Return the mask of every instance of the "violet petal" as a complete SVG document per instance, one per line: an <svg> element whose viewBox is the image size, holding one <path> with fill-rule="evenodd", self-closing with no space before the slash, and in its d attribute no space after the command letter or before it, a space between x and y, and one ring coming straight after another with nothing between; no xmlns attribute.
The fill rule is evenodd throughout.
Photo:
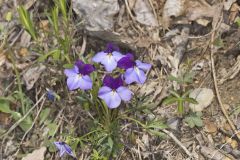
<svg viewBox="0 0 240 160"><path fill-rule="evenodd" d="M76 76L77 73L78 75L78 68L79 67L75 66L71 69L66 69L65 68L64 73L67 77L71 77Z"/></svg>
<svg viewBox="0 0 240 160"><path fill-rule="evenodd" d="M103 85L106 86L110 87L111 89L116 90L118 87L123 86L123 81L121 76L120 76L116 78L114 78L108 75L106 75L103 80Z"/></svg>
<svg viewBox="0 0 240 160"><path fill-rule="evenodd" d="M138 68L143 70L146 71L150 70L150 69L152 65L147 63L142 63L142 62L138 60L134 61L136 62L136 65Z"/></svg>
<svg viewBox="0 0 240 160"><path fill-rule="evenodd" d="M127 84L130 84L134 82L139 82L137 73L135 72L134 68L130 68L126 70L124 75L125 81Z"/></svg>
<svg viewBox="0 0 240 160"><path fill-rule="evenodd" d="M128 54L122 58L117 62L117 66L120 68L125 69L125 70L129 68L133 68L135 64L134 59L132 54Z"/></svg>
<svg viewBox="0 0 240 160"><path fill-rule="evenodd" d="M112 55L107 55L106 58L102 59L101 63L103 64L107 72L111 72L117 67L117 63Z"/></svg>
<svg viewBox="0 0 240 160"><path fill-rule="evenodd" d="M116 90L119 95L123 101L127 101L126 102L131 100L132 96L133 93L127 88L122 86L120 87Z"/></svg>
<svg viewBox="0 0 240 160"><path fill-rule="evenodd" d="M80 73L84 75L88 75L94 71L95 69L93 65L89 64L85 64L80 72Z"/></svg>
<svg viewBox="0 0 240 160"><path fill-rule="evenodd" d="M136 69L134 69L137 74L138 78L138 83L143 84L146 80L147 78L143 70L142 70L137 67L134 68Z"/></svg>
<svg viewBox="0 0 240 160"><path fill-rule="evenodd" d="M78 87L83 90L87 90L92 89L92 82L91 78L87 75L86 75L82 76L83 77L79 80L78 84Z"/></svg>
<svg viewBox="0 0 240 160"><path fill-rule="evenodd" d="M103 52L98 52L92 59L93 62L100 63L102 60L108 58L106 57L108 53L101 51Z"/></svg>
<svg viewBox="0 0 240 160"><path fill-rule="evenodd" d="M99 98L103 99L109 108L116 108L120 105L121 101L121 99L119 95L116 91L114 91L110 88L106 86L104 86L99 89L99 93L98 94Z"/></svg>
<svg viewBox="0 0 240 160"><path fill-rule="evenodd" d="M123 55L119 52L118 51L114 51L113 50L112 55L117 63L122 57L123 59L124 55Z"/></svg>
<svg viewBox="0 0 240 160"><path fill-rule="evenodd" d="M72 151L71 147L64 142L54 142L54 144L57 148L59 152L59 156L61 157L65 154L63 153L67 153L69 155L74 157L74 155Z"/></svg>
<svg viewBox="0 0 240 160"><path fill-rule="evenodd" d="M67 85L69 89L70 91L71 89L71 91L79 88L79 82L81 78L79 75L75 75L77 76L68 77L67 80Z"/></svg>
<svg viewBox="0 0 240 160"><path fill-rule="evenodd" d="M114 51L119 51L119 47L116 45L110 42L110 43L107 44L106 49L104 52L107 53L112 53Z"/></svg>
<svg viewBox="0 0 240 160"><path fill-rule="evenodd" d="M85 65L83 61L79 60L78 59L75 63L75 64L78 68L80 71L84 66Z"/></svg>

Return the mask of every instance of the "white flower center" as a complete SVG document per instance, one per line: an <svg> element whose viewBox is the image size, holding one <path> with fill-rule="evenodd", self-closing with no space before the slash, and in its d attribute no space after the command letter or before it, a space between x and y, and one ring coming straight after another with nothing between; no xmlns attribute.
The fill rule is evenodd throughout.
<svg viewBox="0 0 240 160"><path fill-rule="evenodd" d="M134 66L134 69L139 76L140 74L140 72L138 67Z"/></svg>
<svg viewBox="0 0 240 160"><path fill-rule="evenodd" d="M116 92L115 90L112 90L111 94L112 92L112 96L113 96L117 93Z"/></svg>
<svg viewBox="0 0 240 160"><path fill-rule="evenodd" d="M78 74L78 78L81 79L82 78L82 74Z"/></svg>
<svg viewBox="0 0 240 160"><path fill-rule="evenodd" d="M108 53L107 55L108 63L110 63L112 57L112 53Z"/></svg>

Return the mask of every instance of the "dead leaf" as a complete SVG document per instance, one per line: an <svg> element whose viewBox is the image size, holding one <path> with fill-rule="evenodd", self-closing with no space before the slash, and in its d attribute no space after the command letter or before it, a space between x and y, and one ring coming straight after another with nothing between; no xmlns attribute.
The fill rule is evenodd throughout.
<svg viewBox="0 0 240 160"><path fill-rule="evenodd" d="M235 140L231 138L226 136L225 139L225 143L226 143L230 144L233 149L236 149L238 146L238 142Z"/></svg>
<svg viewBox="0 0 240 160"><path fill-rule="evenodd" d="M44 155L46 151L46 147L41 147L40 149L36 150L35 150L31 153L27 155L27 156L22 158L22 160L44 160Z"/></svg>
<svg viewBox="0 0 240 160"><path fill-rule="evenodd" d="M162 86L156 79L155 81L151 81L147 82L141 87L140 91L139 91L141 95L143 95L147 96L151 95L151 99L150 97L149 102L153 102L158 98L160 97L157 97L161 94L162 90Z"/></svg>
<svg viewBox="0 0 240 160"><path fill-rule="evenodd" d="M229 11L230 12L229 17L229 23L232 24L235 22L236 17L238 14L240 10L240 6L236 3L233 3Z"/></svg>
<svg viewBox="0 0 240 160"><path fill-rule="evenodd" d="M139 23L149 26L158 26L158 23L155 16L154 15L151 9L151 6L150 6L148 1L146 0L137 0L135 4L133 9L136 15L136 19Z"/></svg>
<svg viewBox="0 0 240 160"><path fill-rule="evenodd" d="M39 28L43 30L44 31L49 31L49 21L47 20L41 20L39 23Z"/></svg>
<svg viewBox="0 0 240 160"><path fill-rule="evenodd" d="M230 123L225 122L223 126L224 130L229 131L231 131L232 130L230 125L228 124Z"/></svg>
<svg viewBox="0 0 240 160"><path fill-rule="evenodd" d="M38 66L31 68L25 72L25 75L24 73L23 78L25 82L27 90L29 90L33 87L35 83L39 78L41 74L46 68L44 65L39 65L41 66Z"/></svg>
<svg viewBox="0 0 240 160"><path fill-rule="evenodd" d="M218 128L217 127L215 123L207 120L204 121L205 127L204 125L206 132L211 133L216 133Z"/></svg>
<svg viewBox="0 0 240 160"><path fill-rule="evenodd" d="M184 6L185 0L167 0L164 5L163 11L162 22L164 28L167 29L170 25L172 16L173 17L177 17L183 14L184 12Z"/></svg>
<svg viewBox="0 0 240 160"><path fill-rule="evenodd" d="M28 47L30 44L31 36L28 32L24 30L24 31L21 36L20 42L20 46L24 47Z"/></svg>
<svg viewBox="0 0 240 160"><path fill-rule="evenodd" d="M1 125L5 126L10 124L10 117L11 115L6 113L0 112L0 125Z"/></svg>
<svg viewBox="0 0 240 160"><path fill-rule="evenodd" d="M236 77L240 71L240 54L237 58L237 62L227 71L225 75L223 75L223 77L219 80L219 84L222 84L229 79L232 79Z"/></svg>
<svg viewBox="0 0 240 160"><path fill-rule="evenodd" d="M228 11L231 7L234 2L236 2L236 0L227 0L223 2L224 4L224 10L227 10Z"/></svg>
<svg viewBox="0 0 240 160"><path fill-rule="evenodd" d="M217 150L216 150L213 148L202 146L200 149L200 151L204 156L205 157L212 160L221 160L225 158L226 156Z"/></svg>
<svg viewBox="0 0 240 160"><path fill-rule="evenodd" d="M142 141L147 148L149 147L149 138L148 134L144 134L142 138Z"/></svg>
<svg viewBox="0 0 240 160"><path fill-rule="evenodd" d="M206 27L210 22L209 20L202 18L198 19L197 18L196 22L201 25Z"/></svg>
<svg viewBox="0 0 240 160"><path fill-rule="evenodd" d="M128 0L128 4L130 9L132 10L137 0Z"/></svg>
<svg viewBox="0 0 240 160"><path fill-rule="evenodd" d="M6 58L7 59L4 51L0 50L0 66L1 66L6 62Z"/></svg>
<svg viewBox="0 0 240 160"><path fill-rule="evenodd" d="M26 57L29 53L27 48L23 47L22 47L19 52L18 52L21 57Z"/></svg>

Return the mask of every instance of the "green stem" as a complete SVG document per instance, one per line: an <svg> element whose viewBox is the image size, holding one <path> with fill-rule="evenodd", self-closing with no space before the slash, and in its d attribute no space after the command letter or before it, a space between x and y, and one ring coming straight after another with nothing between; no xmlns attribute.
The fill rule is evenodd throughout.
<svg viewBox="0 0 240 160"><path fill-rule="evenodd" d="M142 126L144 128L146 128L146 125L135 119L130 117L122 116L124 117L118 117L122 119L127 119L135 122Z"/></svg>
<svg viewBox="0 0 240 160"><path fill-rule="evenodd" d="M25 114L26 112L24 103L24 99L23 94L21 82L20 75L17 69L14 58L13 57L12 52L10 52L10 60L11 60L13 65L14 71L15 72L18 86L18 88L20 95L20 99L21 103L22 113Z"/></svg>
<svg viewBox="0 0 240 160"><path fill-rule="evenodd" d="M89 135L98 131L101 131L99 130L96 130L89 132L86 134L78 138L79 139L81 139Z"/></svg>

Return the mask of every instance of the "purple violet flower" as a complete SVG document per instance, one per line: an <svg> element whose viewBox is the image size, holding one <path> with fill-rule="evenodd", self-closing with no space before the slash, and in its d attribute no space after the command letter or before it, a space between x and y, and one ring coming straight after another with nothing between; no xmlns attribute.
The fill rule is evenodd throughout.
<svg viewBox="0 0 240 160"><path fill-rule="evenodd" d="M123 55L119 52L119 48L115 45L111 43L108 43L106 48L107 48L106 50L99 52L92 58L92 61L97 63L101 63L105 68L107 72L112 72L117 66L117 61L123 57Z"/></svg>
<svg viewBox="0 0 240 160"><path fill-rule="evenodd" d="M71 147L64 142L54 142L54 144L58 150L59 152L59 156L61 157L65 154L67 154L73 157L75 157L72 151Z"/></svg>
<svg viewBox="0 0 240 160"><path fill-rule="evenodd" d="M108 107L112 109L112 108L116 108L121 104L121 100L126 101L124 102L130 101L131 98L133 93L127 88L123 86L123 83L122 76L120 76L116 78L114 78L108 75L106 75L103 80L103 87L100 88L98 93L98 97L99 97L104 100Z"/></svg>
<svg viewBox="0 0 240 160"><path fill-rule="evenodd" d="M90 64L84 64L83 61L79 60L78 59L75 63L74 67L71 69L65 69L64 72L67 77L67 85L69 89L70 90L74 90L79 88L83 90L87 90L92 88L92 81L89 75L89 74L95 70L94 66Z"/></svg>
<svg viewBox="0 0 240 160"><path fill-rule="evenodd" d="M124 74L125 82L128 84L132 84L130 83L136 82L142 84L145 82L146 78L145 72L151 69L151 64L146 63L142 63L142 62L138 60L134 61L134 58L132 54L129 53L124 56L126 57L124 57L119 60L117 65L118 67L126 70Z"/></svg>

